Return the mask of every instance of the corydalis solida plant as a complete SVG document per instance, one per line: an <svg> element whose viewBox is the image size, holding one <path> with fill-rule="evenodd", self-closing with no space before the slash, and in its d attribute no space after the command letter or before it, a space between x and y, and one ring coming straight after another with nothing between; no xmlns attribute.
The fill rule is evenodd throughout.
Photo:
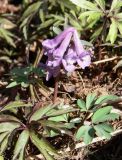
<svg viewBox="0 0 122 160"><path fill-rule="evenodd" d="M46 78L48 81L51 76L56 77L59 75L61 67L62 68L68 72L72 72L74 71L76 67L75 64L77 64L83 69L91 64L91 52L85 50L78 36L77 30L72 27L70 27L66 29L60 34L53 39L48 39L43 41L42 45L44 49L44 53L48 58L46 62L47 76Z"/></svg>

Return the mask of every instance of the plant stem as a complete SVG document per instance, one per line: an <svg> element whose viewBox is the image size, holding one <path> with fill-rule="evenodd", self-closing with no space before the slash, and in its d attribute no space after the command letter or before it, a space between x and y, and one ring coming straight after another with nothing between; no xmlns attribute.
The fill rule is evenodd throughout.
<svg viewBox="0 0 122 160"><path fill-rule="evenodd" d="M58 84L59 80L59 74L55 79L55 83L54 94L53 101L54 105L56 102L58 91L58 86L59 82Z"/></svg>

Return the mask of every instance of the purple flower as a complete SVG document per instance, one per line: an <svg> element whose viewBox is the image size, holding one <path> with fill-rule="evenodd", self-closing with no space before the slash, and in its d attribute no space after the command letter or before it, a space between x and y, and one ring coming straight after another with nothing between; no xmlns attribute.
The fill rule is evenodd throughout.
<svg viewBox="0 0 122 160"><path fill-rule="evenodd" d="M82 68L84 69L85 67L90 65L91 61L91 52L84 49L78 36L78 34L76 30L72 27L69 28L65 30L60 34L53 39L50 40L48 39L44 41L43 41L42 45L44 49L44 54L47 55L48 58L46 62L47 77L46 78L48 81L51 76L56 77L60 73L60 69L63 67L67 72L72 72L74 71L76 67L75 66L76 63Z"/></svg>

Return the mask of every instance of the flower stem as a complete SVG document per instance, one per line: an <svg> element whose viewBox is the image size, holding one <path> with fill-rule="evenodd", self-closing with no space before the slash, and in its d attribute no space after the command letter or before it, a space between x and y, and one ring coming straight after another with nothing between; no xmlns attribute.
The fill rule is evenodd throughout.
<svg viewBox="0 0 122 160"><path fill-rule="evenodd" d="M55 79L55 84L54 93L53 102L55 105L56 102L58 91L59 78L59 74Z"/></svg>

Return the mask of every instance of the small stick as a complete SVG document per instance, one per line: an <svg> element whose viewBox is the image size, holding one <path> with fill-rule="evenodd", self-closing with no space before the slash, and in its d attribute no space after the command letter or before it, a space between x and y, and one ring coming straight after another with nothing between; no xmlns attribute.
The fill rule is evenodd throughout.
<svg viewBox="0 0 122 160"><path fill-rule="evenodd" d="M55 79L55 84L54 93L53 102L55 105L56 101L58 92L58 86L59 78L59 74Z"/></svg>
<svg viewBox="0 0 122 160"><path fill-rule="evenodd" d="M117 56L110 58L97 61L91 63L91 65L94 64L92 65L97 65L103 63L115 60L120 59L122 58L122 56L118 57ZM82 69L79 67L75 68L78 69Z"/></svg>
<svg viewBox="0 0 122 160"><path fill-rule="evenodd" d="M119 58L120 57L115 57L117 56L110 58L97 61L92 63L93 64L97 65L98 64L107 62L115 60Z"/></svg>

